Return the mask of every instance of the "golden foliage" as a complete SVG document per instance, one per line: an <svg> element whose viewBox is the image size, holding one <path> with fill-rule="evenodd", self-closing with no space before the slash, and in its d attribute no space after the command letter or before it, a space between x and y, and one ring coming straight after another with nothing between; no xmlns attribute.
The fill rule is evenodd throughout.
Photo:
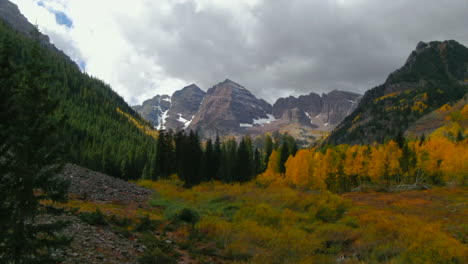
<svg viewBox="0 0 468 264"><path fill-rule="evenodd" d="M326 189L325 180L326 179L316 172L319 168L318 167L319 162L321 158L321 155L316 155L317 153L313 150L299 150L294 157L291 156L287 161L285 165L286 169L285 179L284 179L287 183L297 187L305 188L318 189Z"/></svg>
<svg viewBox="0 0 468 264"><path fill-rule="evenodd" d="M167 180L157 182L143 181L138 184L153 188L156 192L154 199L160 210L170 210L171 206L189 207L200 213L202 219L193 227L185 225L175 227L173 241L187 245L194 249L201 248L222 257L228 263L336 263L336 260L344 256L344 263L463 263L467 256L467 246L461 241L466 241L467 237L463 219L466 219L466 188L450 189L437 189L419 192L395 193L351 193L345 196L355 203L329 192L314 193L291 188L284 184L272 184L260 187L254 183L240 184L225 184L217 182L204 183L191 189L180 188L180 182ZM329 152L330 161L337 157L336 153L343 153L356 159L359 155L368 156L370 151L368 147L354 146ZM316 152L309 149L301 154L307 156ZM383 147L393 149L396 142ZM418 145L422 149L426 144ZM359 255L359 259L352 255Z"/></svg>
<svg viewBox="0 0 468 264"><path fill-rule="evenodd" d="M152 128L138 120L129 114L123 111L119 108L116 108L116 111L120 114L124 116L132 123L141 131L145 134L150 136L157 140L158 137L158 131Z"/></svg>
<svg viewBox="0 0 468 264"><path fill-rule="evenodd" d="M280 156L278 151L277 150L273 150L271 155L270 156L266 171L257 177L257 182L260 184L265 185L270 184L273 182L278 181L282 179L282 176L280 172L279 163Z"/></svg>

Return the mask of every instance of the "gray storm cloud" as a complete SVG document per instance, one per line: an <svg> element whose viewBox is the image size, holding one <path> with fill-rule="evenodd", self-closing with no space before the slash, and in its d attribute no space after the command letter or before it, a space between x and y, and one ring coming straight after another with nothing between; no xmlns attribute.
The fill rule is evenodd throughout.
<svg viewBox="0 0 468 264"><path fill-rule="evenodd" d="M362 93L385 81L388 74L400 67L419 41L455 39L464 45L468 45L468 0L335 0L260 0L253 4L245 4L246 0L231 3L226 6L225 2L206 0L142 0L144 8L141 14L130 16L123 15L117 19L118 30L131 51L131 55L141 59L133 64L129 58L112 65L112 76L117 76L112 84L134 102L141 100L142 95L162 93L164 84L157 80L172 79L188 84L195 82L205 90L227 78L237 81L252 91L255 95L271 102L282 96L326 92L336 89L353 91ZM67 47L63 40L56 41L60 46ZM157 70L147 68L157 65Z"/></svg>
<svg viewBox="0 0 468 264"><path fill-rule="evenodd" d="M274 1L264 1L240 14L235 14L226 9L216 8L198 10L194 0L173 5L168 15L149 14L158 9L157 4L151 4L144 21L127 21L127 26L123 25L125 35L138 51L155 60L168 75L186 80L193 80L206 89L225 78L231 78L245 85L257 95L271 101L280 95L330 91L334 88L362 92L384 81L388 74L403 64L405 59L419 41L455 39L464 44L468 44L468 0L441 0L345 1L343 5L333 1L278 0Z"/></svg>

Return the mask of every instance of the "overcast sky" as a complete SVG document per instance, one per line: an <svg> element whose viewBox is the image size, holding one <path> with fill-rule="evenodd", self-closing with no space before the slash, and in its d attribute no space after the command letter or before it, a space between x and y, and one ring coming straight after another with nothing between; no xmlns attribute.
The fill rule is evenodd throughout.
<svg viewBox="0 0 468 264"><path fill-rule="evenodd" d="M401 66L419 41L455 39L466 46L468 42L468 0L246 0L10 0L18 5L22 13L44 33L50 36L53 43L77 62L84 71L107 82L132 105L139 103L157 94L169 94L193 82L205 90L227 78L242 84L257 96L271 102L281 96L328 92L334 89L353 91L361 93L385 81L388 74Z"/></svg>

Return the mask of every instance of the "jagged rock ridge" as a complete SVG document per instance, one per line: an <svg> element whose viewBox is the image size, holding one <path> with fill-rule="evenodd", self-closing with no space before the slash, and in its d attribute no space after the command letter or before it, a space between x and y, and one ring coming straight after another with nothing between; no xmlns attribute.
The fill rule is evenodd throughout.
<svg viewBox="0 0 468 264"><path fill-rule="evenodd" d="M171 106L171 100L170 96L166 95L158 95L148 100L144 101L141 106L133 106L133 109L138 112L141 116L152 124L156 128L165 127L165 121L168 112Z"/></svg>
<svg viewBox="0 0 468 264"><path fill-rule="evenodd" d="M320 95L313 93L306 95L299 96L298 98L292 96L285 98L279 98L273 106L273 113L276 119L280 119L287 120L291 123L298 123L304 126L309 126L321 130L327 131L332 129L338 124L356 108L361 96L361 95L355 93L335 90L327 94Z"/></svg>
<svg viewBox="0 0 468 264"><path fill-rule="evenodd" d="M209 89L207 94L194 84L175 92L171 97L158 95L152 99L145 101L142 106L134 107L142 116L151 122L155 127L176 130L184 129L197 131L204 138L213 138L217 135L238 137L247 134L254 135L278 131L285 132L300 131L298 137L313 139L317 134L310 131L328 131L332 129L356 108L361 95L354 93L336 90L321 96L314 93L297 97L279 98L273 106L261 99L256 98L253 94L244 87L233 81L227 79Z"/></svg>
<svg viewBox="0 0 468 264"><path fill-rule="evenodd" d="M192 120L195 114L198 110L203 99L206 93L194 84L193 84L175 92L174 92L172 96L166 95L157 95L151 99L144 101L142 105L133 106L133 109L138 112L141 116L152 124L156 128L172 129L173 130L186 129Z"/></svg>

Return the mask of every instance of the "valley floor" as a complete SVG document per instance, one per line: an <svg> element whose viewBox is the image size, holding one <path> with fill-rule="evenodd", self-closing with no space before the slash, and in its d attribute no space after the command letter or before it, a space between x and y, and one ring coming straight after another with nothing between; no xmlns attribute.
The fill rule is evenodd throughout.
<svg viewBox="0 0 468 264"><path fill-rule="evenodd" d="M468 241L467 210L468 188L436 188L428 190L392 193L364 192L338 195L327 192L314 192L297 190L281 185L260 186L254 182L242 185L238 184L207 183L185 190L176 179L156 182L144 181L136 183L152 191L146 190L130 183L122 183L118 186L94 185L97 191L112 189L109 193L120 193L111 199L90 195L71 195L71 201L60 206L68 208L80 208L70 211L74 227L78 226L77 241L72 244L66 263L77 263L70 260L83 255L96 255L92 263L468 263ZM141 194L139 202L130 202L124 195ZM102 176L85 170L81 175L91 175L93 181ZM100 241L102 245L83 246L95 240ZM73 186L92 191L93 185ZM129 245L129 249L122 253L122 245ZM88 182L82 178L74 185ZM112 243L110 237L115 237L119 241Z"/></svg>

